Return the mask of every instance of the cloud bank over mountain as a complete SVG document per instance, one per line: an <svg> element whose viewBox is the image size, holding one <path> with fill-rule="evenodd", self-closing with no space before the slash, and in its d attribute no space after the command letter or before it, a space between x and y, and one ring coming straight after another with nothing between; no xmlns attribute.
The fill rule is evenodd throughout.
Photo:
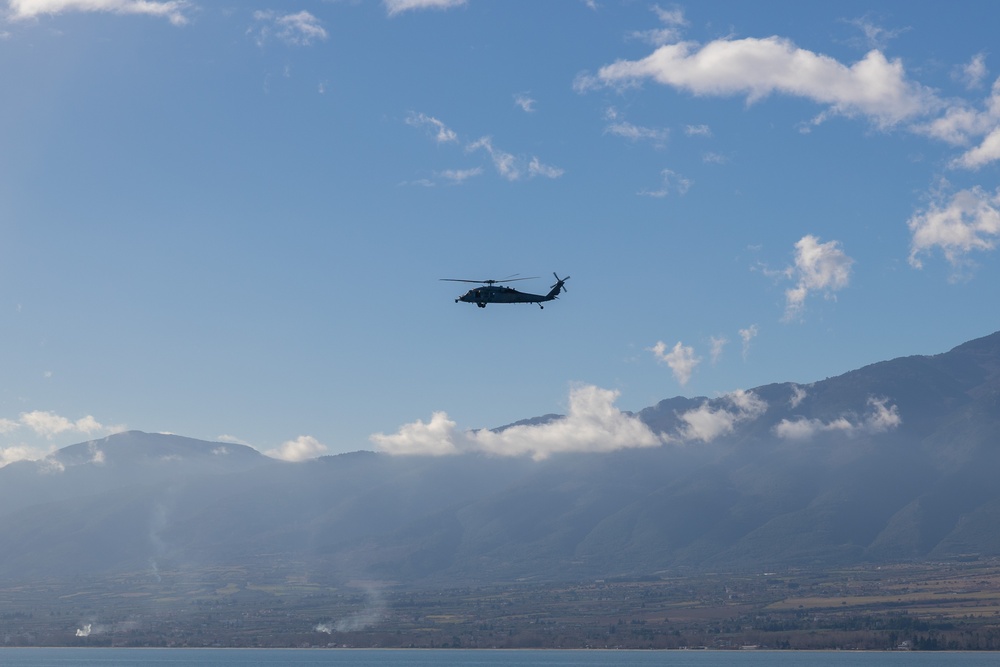
<svg viewBox="0 0 1000 667"><path fill-rule="evenodd" d="M579 386L572 389L569 396L569 408L566 416L541 425L516 425L498 431L482 430L460 430L445 412L435 412L428 424L420 420L403 426L396 434L373 434L371 440L379 451L395 455L429 455L436 456L478 452L499 456L529 456L536 460L543 460L557 453L578 452L605 452L628 448L652 447L661 444L661 439L634 416L621 412L614 404L620 393L593 386Z"/></svg>

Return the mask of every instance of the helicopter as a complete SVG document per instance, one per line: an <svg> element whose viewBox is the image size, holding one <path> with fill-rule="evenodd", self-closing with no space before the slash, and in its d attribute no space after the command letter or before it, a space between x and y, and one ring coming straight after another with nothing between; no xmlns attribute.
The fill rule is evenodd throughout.
<svg viewBox="0 0 1000 667"><path fill-rule="evenodd" d="M554 300L565 289L565 283L570 277L561 278L553 272L556 282L545 295L526 293L504 285L506 283L523 280L536 279L536 277L477 280L455 279L440 279L444 281L475 283L484 286L471 289L460 297L456 298L455 302L475 303L479 308L485 308L488 303L535 303L543 310L542 302Z"/></svg>

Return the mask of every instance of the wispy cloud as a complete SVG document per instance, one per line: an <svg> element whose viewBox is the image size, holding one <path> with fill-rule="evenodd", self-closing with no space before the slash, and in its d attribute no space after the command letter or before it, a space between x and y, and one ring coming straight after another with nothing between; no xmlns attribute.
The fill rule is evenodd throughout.
<svg viewBox="0 0 1000 667"><path fill-rule="evenodd" d="M799 385L792 385L792 394L789 400L789 406L793 409L797 408L808 395L806 389Z"/></svg>
<svg viewBox="0 0 1000 667"><path fill-rule="evenodd" d="M648 141L659 147L664 145L669 137L669 130L664 128L653 128L636 125L626 120L621 112L614 107L608 107L604 113L604 118L609 124L605 126L604 133L623 138L633 142Z"/></svg>
<svg viewBox="0 0 1000 667"><path fill-rule="evenodd" d="M488 136L484 136L478 140L469 144L466 148L467 151L472 152L481 149L488 153L498 174L510 181L518 180L522 176L522 171L518 166L515 156L494 146L492 138Z"/></svg>
<svg viewBox="0 0 1000 667"><path fill-rule="evenodd" d="M624 138L634 142L642 140L647 140L659 145L665 143L669 136L669 130L665 129L644 127L636 125L626 121L610 123L605 129L605 133Z"/></svg>
<svg viewBox="0 0 1000 667"><path fill-rule="evenodd" d="M440 120L422 113L409 113L405 120L405 124L415 127L429 128L437 143L441 143L456 142L458 138L456 133L450 129Z"/></svg>
<svg viewBox="0 0 1000 667"><path fill-rule="evenodd" d="M993 250L1000 235L1000 188L991 194L978 186L956 192L949 198L938 194L927 208L911 217L907 223L912 235L909 263L915 268L923 268L922 255L928 254L936 248L941 250L952 267L958 270L968 265L967 255L975 250L984 251Z"/></svg>
<svg viewBox="0 0 1000 667"><path fill-rule="evenodd" d="M524 159L503 150L494 145L492 137L485 136L467 145L466 152L485 151L489 156L497 173L508 181L517 181L527 172L529 177L541 176L548 178L558 178L564 173L563 169L541 163L537 157L533 157L526 163Z"/></svg>
<svg viewBox="0 0 1000 667"><path fill-rule="evenodd" d="M783 439L796 440L808 440L821 433L842 433L848 435L870 434L881 433L897 428L902 422L896 406L888 404L888 399L871 397L868 400L868 413L859 417L852 414L846 414L830 421L825 421L801 417L793 420L784 419L774 427L775 434Z"/></svg>
<svg viewBox="0 0 1000 667"><path fill-rule="evenodd" d="M518 93L514 95L514 104L527 113L533 113L535 109L536 100L530 97L528 93Z"/></svg>
<svg viewBox="0 0 1000 667"><path fill-rule="evenodd" d="M815 236L807 235L795 243L795 263L785 271L785 275L795 281L796 285L786 291L786 304L785 321L791 320L801 316L807 297L814 292L821 292L828 298L834 298L834 293L848 286L852 267L854 260L847 256L841 248L838 241L823 243Z"/></svg>
<svg viewBox="0 0 1000 667"><path fill-rule="evenodd" d="M749 353L750 346L752 339L756 337L759 331L757 325L753 324L746 328L739 330L739 334L742 341L742 356L745 361Z"/></svg>
<svg viewBox="0 0 1000 667"><path fill-rule="evenodd" d="M683 195L688 192L693 183L691 180L676 172L670 169L663 169L660 174L661 178L661 182L658 188L651 190L641 190L636 194L658 198L664 198L672 194Z"/></svg>
<svg viewBox="0 0 1000 667"><path fill-rule="evenodd" d="M1000 78L993 85L988 95L978 106L962 100L952 100L940 116L931 121L913 126L913 131L945 142L955 146L972 147L949 163L949 167L956 169L977 170L1000 159Z"/></svg>
<svg viewBox="0 0 1000 667"><path fill-rule="evenodd" d="M908 28L900 28L892 29L886 28L878 24L869 14L865 16L848 22L855 26L863 34L863 43L859 44L860 48L885 50L891 40L908 31Z"/></svg>
<svg viewBox="0 0 1000 667"><path fill-rule="evenodd" d="M256 22L255 26L248 32L254 36L257 44L261 46L273 38L290 45L297 46L309 46L315 41L321 41L327 39L328 33L317 18L307 11L285 14L271 10L255 11L253 15Z"/></svg>
<svg viewBox="0 0 1000 667"><path fill-rule="evenodd" d="M641 31L635 31L630 34L631 38L640 40L656 46L676 41L680 38L682 28L689 25L680 8L665 9L658 5L654 5L651 10L656 14L662 25L658 28Z"/></svg>
<svg viewBox="0 0 1000 667"><path fill-rule="evenodd" d="M985 63L985 53L978 53L969 62L957 68L953 74L953 78L964 84L967 88L971 90L979 88L983 85L984 80L988 74L988 70Z"/></svg>
<svg viewBox="0 0 1000 667"><path fill-rule="evenodd" d="M481 175L484 171L479 167L468 169L445 170L438 173L439 176L452 184L461 184L471 178Z"/></svg>
<svg viewBox="0 0 1000 667"><path fill-rule="evenodd" d="M13 0L9 0L10 17L14 20L30 19L45 15L54 15L70 12L103 12L124 15L143 15L167 18L173 25L183 25L189 21L185 13L193 5L186 0Z"/></svg>
<svg viewBox="0 0 1000 667"><path fill-rule="evenodd" d="M517 181L526 175L530 178L541 177L553 179L561 177L564 173L564 169L543 163L536 155L528 159L517 156L496 146L491 136L484 136L465 145L465 153L485 152L489 157L497 173L508 181ZM458 134L437 118L421 113L410 112L404 120L407 125L428 130L438 144L458 142ZM440 171L438 175L452 184L460 184L472 177L482 174L482 168L475 168ZM433 185L433 181L421 180L418 184Z"/></svg>
<svg viewBox="0 0 1000 667"><path fill-rule="evenodd" d="M717 336L719 337L712 336L710 339L710 354L711 362L714 366L721 358L724 348L729 342L725 336Z"/></svg>
<svg viewBox="0 0 1000 667"><path fill-rule="evenodd" d="M615 403L620 393L590 385L574 387L570 392L568 412L566 416L541 425L517 425L498 432L486 430L460 430L445 412L435 412L427 424L421 420L402 426L396 434L374 434L370 438L378 450L393 455L453 455L471 452L478 452L501 456L529 456L539 461L560 453L581 452L605 452L628 448L658 446L662 441L640 419L616 409Z"/></svg>
<svg viewBox="0 0 1000 667"><path fill-rule="evenodd" d="M383 0L388 16L393 17L405 12L429 9L448 9L465 5L468 0Z"/></svg>
<svg viewBox="0 0 1000 667"><path fill-rule="evenodd" d="M685 346L679 340L668 352L668 345L662 341L658 341L650 350L658 361L667 365L680 385L685 386L692 376L695 369L702 360L696 355L692 346Z"/></svg>
<svg viewBox="0 0 1000 667"><path fill-rule="evenodd" d="M542 164L538 158L533 156L528 165L528 172L530 176L540 176L552 179L559 178L565 173L564 169L548 165Z"/></svg>

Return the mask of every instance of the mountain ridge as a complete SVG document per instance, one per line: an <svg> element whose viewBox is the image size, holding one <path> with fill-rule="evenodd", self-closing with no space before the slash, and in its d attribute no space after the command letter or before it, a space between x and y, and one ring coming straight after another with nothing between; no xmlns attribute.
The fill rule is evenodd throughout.
<svg viewBox="0 0 1000 667"><path fill-rule="evenodd" d="M243 567L259 572L299 571L339 581L376 579L410 585L645 576L680 570L833 566L933 558L1000 556L1000 493L994 480L1000 459L1000 331L936 355L899 357L808 384L774 383L725 397L668 398L633 415L666 440L663 446L598 453L562 453L543 460L469 453L443 457L398 456L362 451L295 463L277 461L244 446L133 431L66 447L43 461L8 465L0 473L0 579L65 578L87 573L149 572L164 568ZM561 418L546 414L495 429L542 427Z"/></svg>

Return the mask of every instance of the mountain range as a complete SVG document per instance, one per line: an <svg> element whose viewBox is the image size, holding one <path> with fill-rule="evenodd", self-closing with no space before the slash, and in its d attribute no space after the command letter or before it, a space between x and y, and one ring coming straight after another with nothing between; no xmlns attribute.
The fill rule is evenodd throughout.
<svg viewBox="0 0 1000 667"><path fill-rule="evenodd" d="M671 398L631 415L659 437L660 445L598 453L561 453L539 460L474 453L445 456L400 456L364 451L292 463L269 458L247 446L132 431L66 447L43 460L16 462L0 470L0 580L22 581L240 566L260 577L298 574L335 581L379 580L413 586L654 576L682 571L757 570L998 556L1000 545L1000 331L937 355L897 358L806 385L783 382L715 398ZM557 422L564 417L550 415L518 422L522 429Z"/></svg>

